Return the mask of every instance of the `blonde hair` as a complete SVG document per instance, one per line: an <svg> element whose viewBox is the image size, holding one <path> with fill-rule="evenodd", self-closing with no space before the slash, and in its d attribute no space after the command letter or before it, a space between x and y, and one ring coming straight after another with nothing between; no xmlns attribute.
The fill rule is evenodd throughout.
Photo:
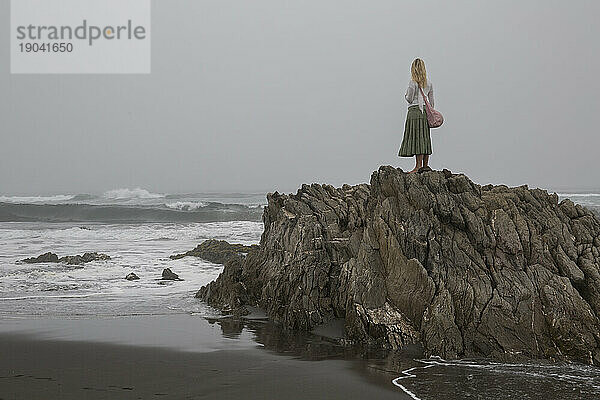
<svg viewBox="0 0 600 400"><path fill-rule="evenodd" d="M416 82L421 88L425 88L427 85L427 75L424 61L420 58L416 58L413 62L411 66L411 72L412 80Z"/></svg>

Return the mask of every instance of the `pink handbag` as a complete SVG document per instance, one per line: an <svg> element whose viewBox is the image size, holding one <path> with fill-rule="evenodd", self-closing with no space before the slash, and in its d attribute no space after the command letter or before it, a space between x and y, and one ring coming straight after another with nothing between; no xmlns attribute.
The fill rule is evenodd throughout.
<svg viewBox="0 0 600 400"><path fill-rule="evenodd" d="M428 124L430 128L435 128L439 127L444 123L444 119L441 113L433 108L429 103L427 98L424 94L423 90L419 87L421 93L426 104L426 112L427 116Z"/></svg>

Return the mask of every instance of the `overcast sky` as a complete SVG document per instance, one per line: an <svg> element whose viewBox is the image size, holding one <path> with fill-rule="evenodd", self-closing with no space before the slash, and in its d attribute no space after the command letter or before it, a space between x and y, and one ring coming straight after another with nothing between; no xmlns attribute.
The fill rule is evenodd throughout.
<svg viewBox="0 0 600 400"><path fill-rule="evenodd" d="M0 44L0 194L94 193L116 188L140 187L157 192L238 191L294 191L300 184L315 182L334 184L368 182L371 172L386 163L411 170L414 160L397 157L407 108L404 95L410 76L410 64L416 56L424 59L435 90L436 106L446 117L443 128L432 130L433 148L431 167L465 173L476 182L551 188L600 189L599 147L600 38L600 1L483 1L313 0L309 1L255 0L155 0L152 4L152 75L10 75L9 0L0 0L0 16L3 27Z"/></svg>

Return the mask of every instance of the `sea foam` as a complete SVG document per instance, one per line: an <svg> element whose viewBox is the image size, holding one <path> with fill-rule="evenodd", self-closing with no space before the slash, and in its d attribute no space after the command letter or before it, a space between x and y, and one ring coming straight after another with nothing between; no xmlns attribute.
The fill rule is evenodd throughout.
<svg viewBox="0 0 600 400"><path fill-rule="evenodd" d="M116 189L107 191L102 196L107 199L119 200L132 199L151 199L162 198L166 196L163 194L153 193L146 190L138 187L133 189L125 188Z"/></svg>
<svg viewBox="0 0 600 400"><path fill-rule="evenodd" d="M67 201L71 200L76 196L72 195L54 195L52 196L0 196L0 202L11 203L27 204L34 203L49 203Z"/></svg>
<svg viewBox="0 0 600 400"><path fill-rule="evenodd" d="M183 211L192 211L197 210L200 208L206 207L207 204L203 202L172 202L174 203L169 203L165 204L166 207L171 209Z"/></svg>

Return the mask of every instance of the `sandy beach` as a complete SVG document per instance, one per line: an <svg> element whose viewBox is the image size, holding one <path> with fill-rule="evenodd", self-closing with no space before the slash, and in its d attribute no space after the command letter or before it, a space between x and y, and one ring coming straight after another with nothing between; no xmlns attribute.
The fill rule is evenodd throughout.
<svg viewBox="0 0 600 400"><path fill-rule="evenodd" d="M309 344L299 336L270 335L264 330L253 339L245 338L239 322L209 323L201 318L190 316L144 317L107 320L18 321L18 330L11 332L9 325L15 326L15 322L3 321L0 337L0 400L33 399L254 399L277 398L295 399L318 398L338 399L359 398L396 399L408 398L390 383L395 374L378 368L367 368L365 360L350 359L325 342ZM205 347L202 337L211 336L210 332L213 327L221 331L224 341L219 349ZM195 349L181 347L182 331L177 328L178 323L179 328L195 326L196 330L187 332L189 339L185 344L199 343ZM130 344L116 344L116 337L109 332L123 332L122 339ZM131 334L137 329L143 345L134 345ZM24 325L35 328L38 333L23 329ZM145 332L150 324L154 327L154 333ZM103 325L113 325L104 330L97 328ZM93 341L81 340L89 334ZM235 345L229 346L226 341L236 341Z"/></svg>

